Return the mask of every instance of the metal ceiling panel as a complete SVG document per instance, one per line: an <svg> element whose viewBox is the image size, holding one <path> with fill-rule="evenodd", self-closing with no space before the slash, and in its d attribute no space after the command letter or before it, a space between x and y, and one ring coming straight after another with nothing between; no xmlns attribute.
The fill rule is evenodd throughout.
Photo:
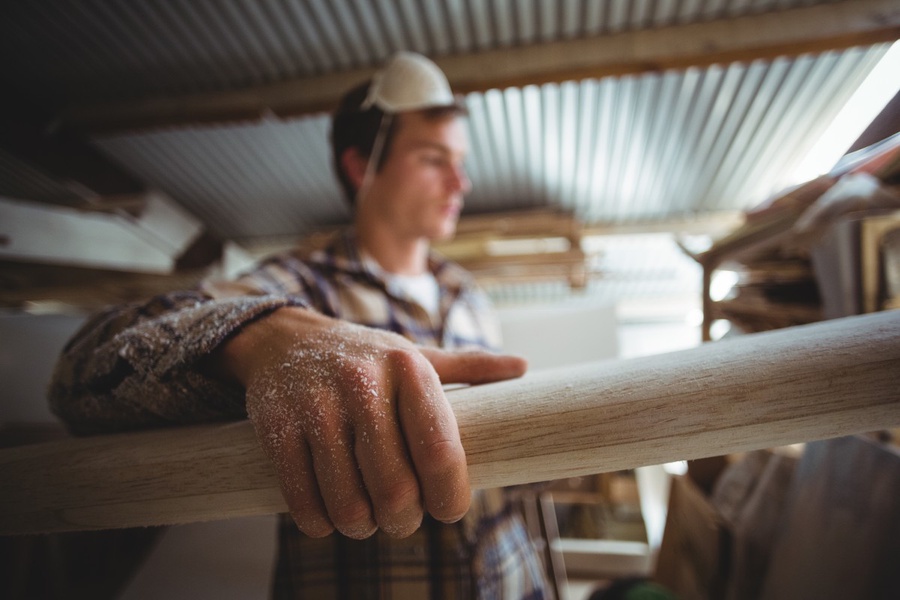
<svg viewBox="0 0 900 600"><path fill-rule="evenodd" d="M0 196L12 199L22 199L67 206L84 205L83 199L74 191L62 183L42 172L0 148Z"/></svg>
<svg viewBox="0 0 900 600"><path fill-rule="evenodd" d="M407 49L438 56L673 25L839 1L837 0L444 0L423 3L413 0L102 0L5 2L0 27L0 78L17 83L18 91L49 108L80 102L132 98L150 94L181 93L233 89L380 63L395 50Z"/></svg>
<svg viewBox="0 0 900 600"><path fill-rule="evenodd" d="M791 171L888 47L884 45L816 55L490 91L468 95L471 156L467 164L474 187L465 210L481 212L551 205L570 208L590 224L629 224L747 208L787 184ZM342 0L49 0L5 4L0 22L0 80L8 82L16 97L49 112L74 103L230 90L378 64L396 50L410 49L435 57L684 24L833 2L837 0ZM323 225L346 221L350 214L333 179L327 147L327 118L316 117L102 136L91 142L148 184L166 192L225 239L250 240L299 235ZM643 239L604 249L606 277L589 283L587 292L594 300L683 293L698 281L688 270L660 269L663 254L672 252ZM0 152L0 194L41 201L77 203L74 191ZM569 295L566 284L515 287L492 293L550 300Z"/></svg>
<svg viewBox="0 0 900 600"><path fill-rule="evenodd" d="M813 146L822 130L886 50L885 45L818 55L644 75L488 91L467 95L471 155L467 164L473 188L465 209L473 213L551 205L573 209L586 223L619 224L682 218L709 212L747 209L790 183L791 172ZM95 143L111 158L176 199L223 237L240 239L297 234L347 217L346 207L333 180L328 151L326 117L187 129L96 138Z"/></svg>
<svg viewBox="0 0 900 600"><path fill-rule="evenodd" d="M222 237L237 239L293 235L346 219L349 213L333 178L327 142L327 120L320 117L245 125L182 129L100 139L95 143L107 154L153 186L165 191Z"/></svg>
<svg viewBox="0 0 900 600"><path fill-rule="evenodd" d="M792 182L791 174L839 110L888 48L884 46L746 64L742 63L700 69L511 89L469 95L473 191L470 202L476 210L496 210L533 205L557 205L574 209L587 223L622 223L690 216L702 212L745 209Z"/></svg>

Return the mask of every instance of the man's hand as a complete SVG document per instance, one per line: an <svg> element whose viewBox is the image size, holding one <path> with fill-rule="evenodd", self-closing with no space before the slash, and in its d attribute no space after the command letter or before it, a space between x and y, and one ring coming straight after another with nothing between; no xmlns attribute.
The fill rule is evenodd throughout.
<svg viewBox="0 0 900 600"><path fill-rule="evenodd" d="M398 335L337 321L305 309L284 308L248 326L222 347L218 356L223 370L246 387L247 411L256 428L260 443L274 464L293 519L304 533L316 537L328 535L335 529L352 538L366 538L378 528L395 537L408 536L419 527L424 509L440 521L455 522L469 509L470 493L465 456L454 414L442 391L441 383L480 383L518 377L527 368L523 359L478 352L453 353L418 347Z"/></svg>

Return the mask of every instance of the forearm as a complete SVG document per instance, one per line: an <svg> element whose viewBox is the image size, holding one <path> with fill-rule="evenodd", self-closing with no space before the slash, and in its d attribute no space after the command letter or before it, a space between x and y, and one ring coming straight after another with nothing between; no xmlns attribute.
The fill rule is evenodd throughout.
<svg viewBox="0 0 900 600"><path fill-rule="evenodd" d="M242 417L244 413L242 390L232 382L222 380L204 368L210 354L243 327L281 307L300 302L287 296L261 296L236 299L212 300L198 292L182 292L159 297L143 305L130 305L109 310L91 320L67 346L60 357L49 390L51 409L76 433L90 433Z"/></svg>

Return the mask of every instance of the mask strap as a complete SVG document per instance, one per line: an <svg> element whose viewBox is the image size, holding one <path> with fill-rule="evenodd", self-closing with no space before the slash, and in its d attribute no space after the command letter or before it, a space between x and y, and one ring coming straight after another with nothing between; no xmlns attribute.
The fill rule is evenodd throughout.
<svg viewBox="0 0 900 600"><path fill-rule="evenodd" d="M356 206L367 195L376 171L377 166L382 154L384 145L388 130L392 121L393 113L383 113L373 146L373 149L365 169L363 180L356 194Z"/></svg>

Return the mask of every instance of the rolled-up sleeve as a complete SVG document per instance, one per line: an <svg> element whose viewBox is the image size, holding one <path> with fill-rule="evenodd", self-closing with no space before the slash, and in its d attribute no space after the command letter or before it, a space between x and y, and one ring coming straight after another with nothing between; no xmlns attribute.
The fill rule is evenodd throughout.
<svg viewBox="0 0 900 600"><path fill-rule="evenodd" d="M92 317L68 343L59 357L48 391L50 407L72 432L84 434L241 418L245 415L244 391L237 386L208 376L202 362L221 344L245 325L282 307L293 306L312 308L307 279L295 271L292 278L284 277L284 263L270 262L235 281L203 283L196 290L174 292L157 296L143 303L111 307Z"/></svg>

